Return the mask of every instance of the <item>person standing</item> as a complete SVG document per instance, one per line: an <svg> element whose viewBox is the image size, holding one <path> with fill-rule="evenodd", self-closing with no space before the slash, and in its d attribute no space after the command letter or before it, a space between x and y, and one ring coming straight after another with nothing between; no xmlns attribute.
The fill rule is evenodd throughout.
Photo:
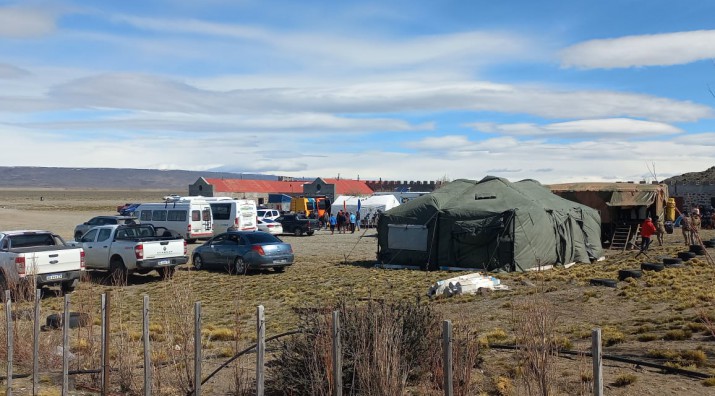
<svg viewBox="0 0 715 396"><path fill-rule="evenodd" d="M695 209L692 214L690 218L690 244L699 244L699 236L698 234L700 229L701 223L700 211L697 209Z"/></svg>
<svg viewBox="0 0 715 396"><path fill-rule="evenodd" d="M680 217L680 224L684 239L685 243L685 245L689 245L691 244L690 235L690 217L688 216L688 212L683 212Z"/></svg>
<svg viewBox="0 0 715 396"><path fill-rule="evenodd" d="M357 230L360 231L361 222L361 218L360 211L357 211L356 214L356 222Z"/></svg>
<svg viewBox="0 0 715 396"><path fill-rule="evenodd" d="M329 226L330 224L331 235L334 234L335 229L337 224L337 220L335 214L331 214L329 218Z"/></svg>
<svg viewBox="0 0 715 396"><path fill-rule="evenodd" d="M665 225L663 219L659 216L655 216L656 236L660 247L661 246L663 245L664 237L666 231L665 229Z"/></svg>
<svg viewBox="0 0 715 396"><path fill-rule="evenodd" d="M641 240L640 253L645 253L648 249L651 242L651 236L656 232L656 228L652 221L651 217L647 217L644 221L641 226Z"/></svg>
<svg viewBox="0 0 715 396"><path fill-rule="evenodd" d="M354 233L356 228L356 216L353 212L349 213L349 217L350 227L351 233Z"/></svg>

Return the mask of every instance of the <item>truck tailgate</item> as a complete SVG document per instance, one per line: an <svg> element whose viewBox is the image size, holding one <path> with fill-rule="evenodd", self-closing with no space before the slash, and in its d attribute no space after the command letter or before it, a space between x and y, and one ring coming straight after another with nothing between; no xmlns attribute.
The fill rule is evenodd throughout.
<svg viewBox="0 0 715 396"><path fill-rule="evenodd" d="M27 274L46 274L58 272L77 271L81 269L81 248L73 249L48 250L20 253L18 254L25 258L25 270Z"/></svg>
<svg viewBox="0 0 715 396"><path fill-rule="evenodd" d="M174 240L160 241L151 241L143 242L143 259L160 259L166 257L175 257L184 255L184 239L172 239Z"/></svg>

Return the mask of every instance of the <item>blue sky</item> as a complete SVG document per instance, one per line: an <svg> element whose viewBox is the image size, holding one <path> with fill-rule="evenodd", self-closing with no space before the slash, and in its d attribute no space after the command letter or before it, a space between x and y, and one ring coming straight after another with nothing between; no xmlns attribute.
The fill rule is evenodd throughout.
<svg viewBox="0 0 715 396"><path fill-rule="evenodd" d="M515 180L531 178L547 183L574 181L653 180L653 168L658 179L715 166L715 96L715 3L688 1L436 1L316 1L169 0L136 2L0 1L0 136L3 140L1 166L112 167L234 171L283 175L413 180L471 178L493 175Z"/></svg>

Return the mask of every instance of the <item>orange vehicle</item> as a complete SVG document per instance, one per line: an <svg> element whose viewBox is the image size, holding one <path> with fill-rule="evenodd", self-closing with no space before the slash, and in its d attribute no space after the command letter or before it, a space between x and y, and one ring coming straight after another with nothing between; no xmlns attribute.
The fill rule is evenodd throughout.
<svg viewBox="0 0 715 396"><path fill-rule="evenodd" d="M323 196L308 197L302 196L300 197L293 197L291 200L290 211L295 213L304 212L309 218L313 213L317 214L317 218L322 218L330 206L330 200Z"/></svg>

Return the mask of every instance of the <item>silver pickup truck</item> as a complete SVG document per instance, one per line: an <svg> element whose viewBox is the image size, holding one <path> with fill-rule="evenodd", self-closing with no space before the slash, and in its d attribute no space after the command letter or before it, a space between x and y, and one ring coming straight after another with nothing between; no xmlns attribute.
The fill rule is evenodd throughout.
<svg viewBox="0 0 715 396"><path fill-rule="evenodd" d="M92 227L76 244L84 248L87 268L95 269L108 270L116 281L126 281L127 275L132 272L144 274L155 270L163 277L169 277L173 276L176 266L188 262L186 242L183 238L171 235L169 230L147 224L137 224L133 225L108 225Z"/></svg>
<svg viewBox="0 0 715 396"><path fill-rule="evenodd" d="M48 231L32 230L0 231L0 287L2 291L23 286L30 286L38 288L42 286L60 285L64 293L73 292L79 281L82 273L85 269L85 256L82 248L68 245L61 237Z"/></svg>

